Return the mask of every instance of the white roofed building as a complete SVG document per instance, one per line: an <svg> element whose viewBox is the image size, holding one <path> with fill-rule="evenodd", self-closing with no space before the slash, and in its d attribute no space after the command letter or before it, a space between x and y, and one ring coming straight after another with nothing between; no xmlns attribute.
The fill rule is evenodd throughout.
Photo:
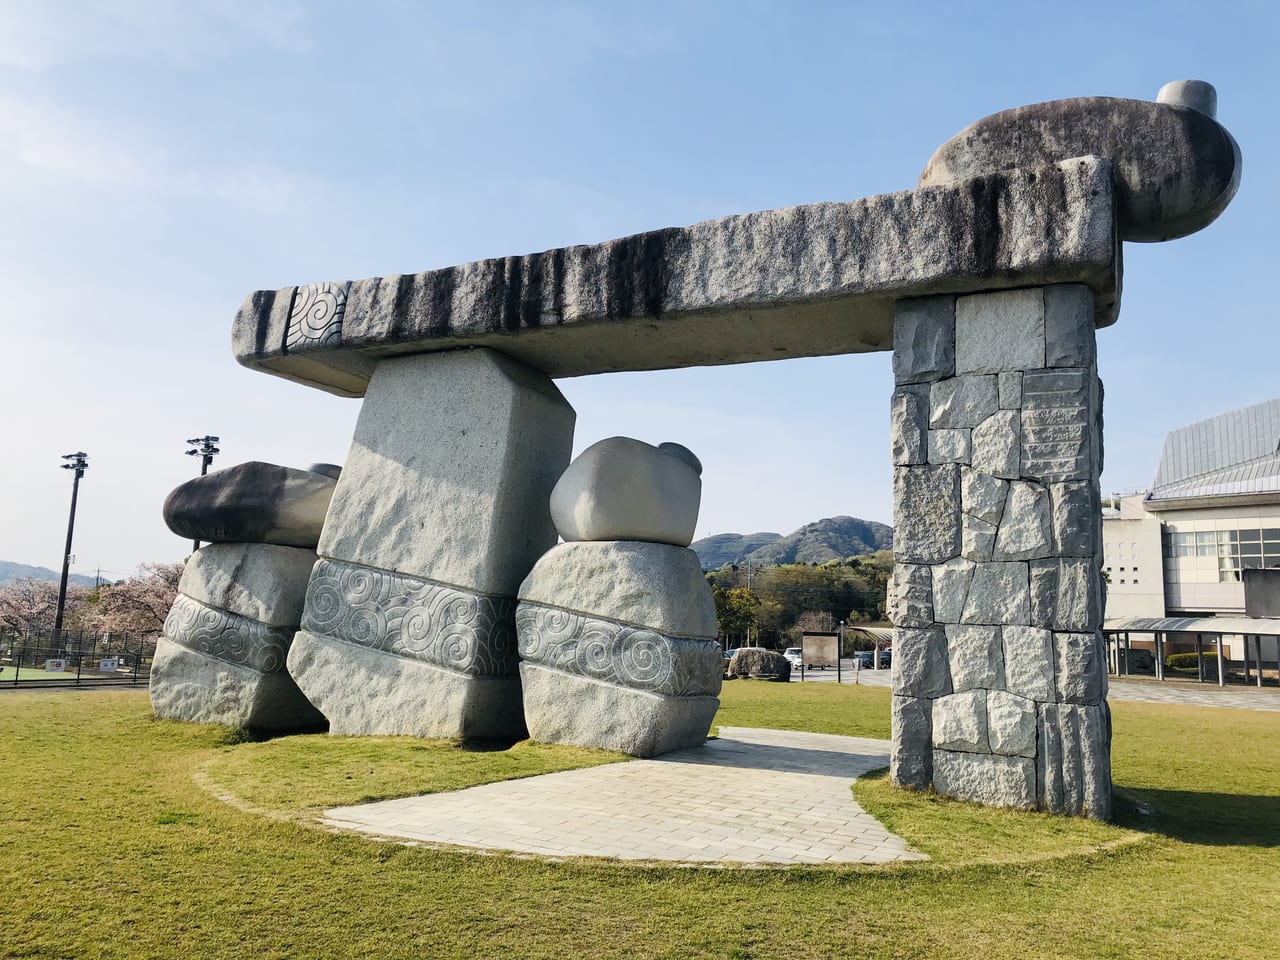
<svg viewBox="0 0 1280 960"><path fill-rule="evenodd" d="M1106 618L1108 632L1141 618L1234 618L1246 617L1244 570L1280 569L1280 398L1212 417L1168 433L1150 491L1122 498L1103 511L1104 570L1108 579ZM1277 659L1274 631L1280 621L1254 620L1266 662ZM1237 638L1225 637L1228 659L1244 657ZM1161 629L1177 632L1177 626L1168 625ZM1176 633L1168 639L1187 641Z"/></svg>

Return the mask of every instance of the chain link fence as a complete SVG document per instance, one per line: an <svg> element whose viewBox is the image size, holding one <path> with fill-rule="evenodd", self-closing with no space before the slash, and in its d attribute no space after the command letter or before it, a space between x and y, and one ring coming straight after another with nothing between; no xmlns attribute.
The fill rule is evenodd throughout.
<svg viewBox="0 0 1280 960"><path fill-rule="evenodd" d="M0 686L23 686L147 684L155 648L155 639L118 634L94 635L70 631L23 632L0 627Z"/></svg>

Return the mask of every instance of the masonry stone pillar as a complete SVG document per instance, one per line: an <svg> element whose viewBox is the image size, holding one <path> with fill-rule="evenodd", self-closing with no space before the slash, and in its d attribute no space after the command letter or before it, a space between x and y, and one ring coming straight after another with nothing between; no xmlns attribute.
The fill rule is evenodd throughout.
<svg viewBox="0 0 1280 960"><path fill-rule="evenodd" d="M1102 468L1101 384L1097 376L1092 294L1084 285L1057 285L968 296L918 298L898 302L894 330L892 425L895 515L895 569L889 600L895 628L891 776L895 783L989 804L1108 818L1111 809L1110 732L1102 627L1100 472Z"/></svg>

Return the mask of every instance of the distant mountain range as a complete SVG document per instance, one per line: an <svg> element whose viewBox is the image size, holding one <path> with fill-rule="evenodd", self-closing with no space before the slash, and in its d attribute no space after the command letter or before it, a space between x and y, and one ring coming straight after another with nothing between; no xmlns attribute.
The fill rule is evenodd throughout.
<svg viewBox="0 0 1280 960"><path fill-rule="evenodd" d="M44 580L56 582L60 581L60 571L55 571L47 568L6 561L0 561L0 586L7 584L19 579L27 579ZM68 580L69 584L91 588L95 586L96 581L95 577L77 574L71 574Z"/></svg>
<svg viewBox="0 0 1280 960"><path fill-rule="evenodd" d="M786 536L768 532L745 534L719 534L696 541L690 546L698 555L704 569L711 570L729 564L755 563L769 565L792 563L819 563L892 548L892 527L882 523L841 516L817 521L806 525Z"/></svg>

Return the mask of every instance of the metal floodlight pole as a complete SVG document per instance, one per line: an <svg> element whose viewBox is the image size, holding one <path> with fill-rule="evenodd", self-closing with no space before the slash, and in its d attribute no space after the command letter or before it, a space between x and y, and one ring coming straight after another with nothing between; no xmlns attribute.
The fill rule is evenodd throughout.
<svg viewBox="0 0 1280 960"><path fill-rule="evenodd" d="M206 436L187 440L186 443L194 448L186 451L186 455L201 456L201 477L206 476L213 457L221 451L216 445L220 441L219 437L206 435ZM193 543L193 552L200 550L200 542L197 538Z"/></svg>
<svg viewBox="0 0 1280 960"><path fill-rule="evenodd" d="M78 495L78 484L88 466L88 455L81 451L61 457L68 463L61 464L62 468L74 471L74 477L67 532L55 619L53 641L57 642L61 636L69 574L74 527Z"/></svg>

